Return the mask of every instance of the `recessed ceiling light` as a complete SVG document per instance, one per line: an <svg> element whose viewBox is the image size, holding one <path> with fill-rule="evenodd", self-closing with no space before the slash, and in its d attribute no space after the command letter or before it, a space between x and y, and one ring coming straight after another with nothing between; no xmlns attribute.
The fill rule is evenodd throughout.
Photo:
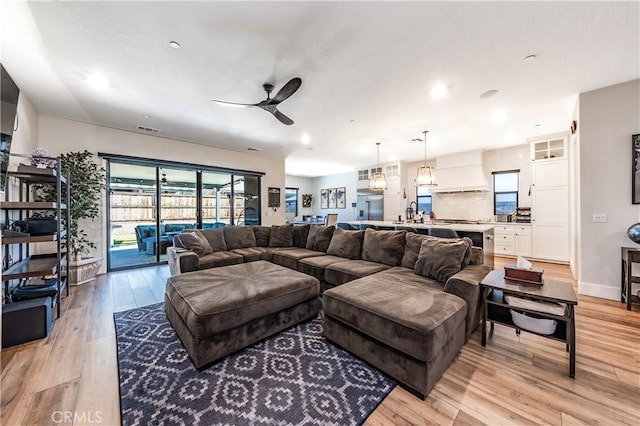
<svg viewBox="0 0 640 426"><path fill-rule="evenodd" d="M541 124L540 123L536 123L535 125L534 123L534 127L541 127Z"/></svg>
<svg viewBox="0 0 640 426"><path fill-rule="evenodd" d="M479 97L484 99L492 97L498 94L500 90L494 89L490 90L489 90L481 94Z"/></svg>
<svg viewBox="0 0 640 426"><path fill-rule="evenodd" d="M505 121L506 117L506 112L502 109L498 109L493 111L492 115L492 119L494 123L499 123Z"/></svg>
<svg viewBox="0 0 640 426"><path fill-rule="evenodd" d="M150 118L150 116L146 114L145 115L144 113L143 118L148 119Z"/></svg>
<svg viewBox="0 0 640 426"><path fill-rule="evenodd" d="M525 62L529 62L534 60L538 57L534 53L523 58L524 63Z"/></svg>
<svg viewBox="0 0 640 426"><path fill-rule="evenodd" d="M88 82L91 87L97 90L102 90L106 89L109 85L109 81L107 80L105 76L99 73L93 73L86 78Z"/></svg>
<svg viewBox="0 0 640 426"><path fill-rule="evenodd" d="M169 44L170 47L174 49L178 49L180 48L180 44L178 42L174 41L170 41Z"/></svg>
<svg viewBox="0 0 640 426"><path fill-rule="evenodd" d="M258 148L252 147L248 147L247 150L253 152L260 152L263 150Z"/></svg>
<svg viewBox="0 0 640 426"><path fill-rule="evenodd" d="M517 138L517 135L512 131L511 131L506 134L505 139L508 142L515 142Z"/></svg>
<svg viewBox="0 0 640 426"><path fill-rule="evenodd" d="M310 143L310 136L306 133L301 136L301 143L306 145Z"/></svg>
<svg viewBox="0 0 640 426"><path fill-rule="evenodd" d="M348 120L350 121L348 122L352 123L356 121L355 119Z"/></svg>
<svg viewBox="0 0 640 426"><path fill-rule="evenodd" d="M447 94L448 90L446 86L443 84L439 83L432 87L430 93L433 98L438 99L444 98Z"/></svg>

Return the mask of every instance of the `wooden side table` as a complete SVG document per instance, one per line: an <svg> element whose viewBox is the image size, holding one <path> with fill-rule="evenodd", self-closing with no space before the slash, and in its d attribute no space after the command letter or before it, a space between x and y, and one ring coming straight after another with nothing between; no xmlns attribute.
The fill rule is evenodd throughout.
<svg viewBox="0 0 640 426"><path fill-rule="evenodd" d="M633 263L640 263L640 248L636 248L622 247L621 252L621 302L626 304L627 310L631 310L632 304L640 304L640 298L636 295L632 295L632 283L640 283L640 277L636 276L633 276L632 269Z"/></svg>
<svg viewBox="0 0 640 426"><path fill-rule="evenodd" d="M521 330L566 343L569 354L569 376L575 379L575 359L576 355L575 336L575 306L578 302L572 284L567 282L557 281L545 278L544 285L527 284L505 279L503 271L493 270L480 283L483 298L482 325L482 346L486 346L486 323L490 320L492 330L495 323L515 328L517 332ZM510 312L511 308L516 311L533 313L542 318L554 319L559 323L554 334L546 335L523 329L513 323ZM566 304L564 315L555 315L511 306L503 299L506 294L541 302L552 302Z"/></svg>

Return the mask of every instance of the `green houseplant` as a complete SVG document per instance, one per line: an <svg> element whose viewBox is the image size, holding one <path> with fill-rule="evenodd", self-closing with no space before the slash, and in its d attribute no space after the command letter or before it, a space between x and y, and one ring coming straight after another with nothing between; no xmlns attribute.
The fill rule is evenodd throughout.
<svg viewBox="0 0 640 426"><path fill-rule="evenodd" d="M85 150L60 154L61 166L64 175L68 176L68 181L70 196L69 211L70 221L67 225L67 241L65 245L70 256L71 262L69 274L70 282L78 284L91 281L101 266L103 259L98 257L83 258L82 254L89 254L89 250L97 248L95 244L89 237L86 231L78 224L82 220L94 220L100 216L100 204L102 197L102 192L105 188L105 169L94 162L92 153ZM56 193L54 187L45 185L35 187L37 199L55 201ZM66 191L66 185L63 185L63 191ZM86 276L92 273L92 277Z"/></svg>

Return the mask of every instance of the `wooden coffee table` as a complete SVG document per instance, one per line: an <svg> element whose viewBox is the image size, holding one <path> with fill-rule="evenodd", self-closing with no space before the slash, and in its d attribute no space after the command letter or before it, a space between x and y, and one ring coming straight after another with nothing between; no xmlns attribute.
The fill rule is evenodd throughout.
<svg viewBox="0 0 640 426"><path fill-rule="evenodd" d="M572 284L545 278L544 285L527 284L505 279L503 271L493 270L480 283L483 298L482 329L482 346L486 346L486 322L491 321L491 331L496 323L515 328L518 332L522 330L548 338L565 342L570 355L569 366L569 376L575 379L575 313L574 308L577 304L577 299ZM549 335L545 335L522 329L514 324L511 318L510 309L520 312L533 313L541 318L555 319L558 323L555 332ZM564 315L557 315L509 306L504 299L505 295L510 295L540 302L549 302L564 303L566 307Z"/></svg>

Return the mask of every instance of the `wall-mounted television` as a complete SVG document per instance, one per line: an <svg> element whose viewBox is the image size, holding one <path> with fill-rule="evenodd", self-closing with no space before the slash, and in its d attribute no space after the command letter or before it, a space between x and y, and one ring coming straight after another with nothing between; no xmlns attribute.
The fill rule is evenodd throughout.
<svg viewBox="0 0 640 426"><path fill-rule="evenodd" d="M2 64L0 64L0 95L1 99L0 134L0 192L4 192L5 189L6 175L9 162L9 156L11 148L11 143L16 124L17 106L19 94L19 89Z"/></svg>

